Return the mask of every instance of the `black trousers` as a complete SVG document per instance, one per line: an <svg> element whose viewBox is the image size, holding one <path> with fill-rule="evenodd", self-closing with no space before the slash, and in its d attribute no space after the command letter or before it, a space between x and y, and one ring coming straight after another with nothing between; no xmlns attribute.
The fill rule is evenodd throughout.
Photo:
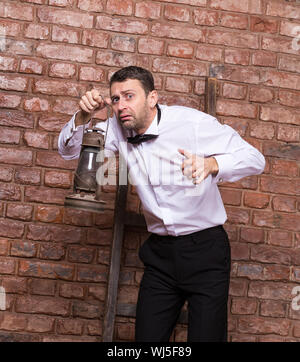
<svg viewBox="0 0 300 362"><path fill-rule="evenodd" d="M227 340L227 307L230 271L230 247L227 233L221 225L188 235L175 237L152 234L140 248L139 256L145 266L144 274L140 286L137 305L136 318L136 342L168 342L182 307L187 299L188 305L188 342L199 342L203 341L220 342Z"/></svg>

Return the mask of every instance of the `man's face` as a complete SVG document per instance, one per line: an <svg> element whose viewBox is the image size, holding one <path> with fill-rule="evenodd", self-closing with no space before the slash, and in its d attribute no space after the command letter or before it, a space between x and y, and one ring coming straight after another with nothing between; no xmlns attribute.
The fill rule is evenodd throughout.
<svg viewBox="0 0 300 362"><path fill-rule="evenodd" d="M135 79L130 79L123 82L114 82L111 86L111 93L112 107L115 114L122 127L129 130L133 129L139 133L143 133L149 126L155 114L155 105L157 100L155 100L156 91L151 91L147 97L140 81Z"/></svg>

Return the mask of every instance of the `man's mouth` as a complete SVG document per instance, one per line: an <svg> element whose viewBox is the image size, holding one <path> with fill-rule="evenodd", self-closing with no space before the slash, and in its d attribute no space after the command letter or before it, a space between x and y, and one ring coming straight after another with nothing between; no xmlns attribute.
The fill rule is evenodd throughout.
<svg viewBox="0 0 300 362"><path fill-rule="evenodd" d="M126 115L120 115L120 117L119 117L121 121L124 121L129 120L132 116L128 114Z"/></svg>

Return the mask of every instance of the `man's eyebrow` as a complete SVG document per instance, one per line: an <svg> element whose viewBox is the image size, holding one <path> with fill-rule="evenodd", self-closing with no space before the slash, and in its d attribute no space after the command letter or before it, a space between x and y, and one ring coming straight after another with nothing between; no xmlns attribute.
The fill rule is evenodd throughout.
<svg viewBox="0 0 300 362"><path fill-rule="evenodd" d="M129 89L122 91L119 93L124 94L130 92L136 92L136 90L132 89ZM111 95L111 98L118 97L115 95Z"/></svg>

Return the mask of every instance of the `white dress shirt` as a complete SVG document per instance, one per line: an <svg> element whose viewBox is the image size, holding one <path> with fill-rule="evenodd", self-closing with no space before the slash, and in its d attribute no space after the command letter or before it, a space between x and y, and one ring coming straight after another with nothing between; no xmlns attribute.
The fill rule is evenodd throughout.
<svg viewBox="0 0 300 362"><path fill-rule="evenodd" d="M172 106L160 105L161 113L161 120L157 125L157 115L145 133L159 135L154 139L135 146L127 142L127 137L136 135L134 131L123 130L115 117L109 119L105 150L118 151L127 161L130 182L134 184L143 206L143 211L147 224L148 231L162 235L171 235L175 236L188 234L211 227L224 224L227 218L226 213L217 184L224 181L234 182L246 176L263 173L265 165L264 156L256 149L241 138L237 132L227 125L220 124L216 118L195 109L179 106ZM185 157L177 151L180 148L203 157L214 156L219 166L219 173L214 176L210 175L201 184L196 185L182 173L182 162ZM82 135L82 126L75 128L74 121L76 113L71 120L65 125L60 134L58 142L58 149L61 156L68 160L79 157ZM105 129L107 122L103 122L96 125Z"/></svg>

